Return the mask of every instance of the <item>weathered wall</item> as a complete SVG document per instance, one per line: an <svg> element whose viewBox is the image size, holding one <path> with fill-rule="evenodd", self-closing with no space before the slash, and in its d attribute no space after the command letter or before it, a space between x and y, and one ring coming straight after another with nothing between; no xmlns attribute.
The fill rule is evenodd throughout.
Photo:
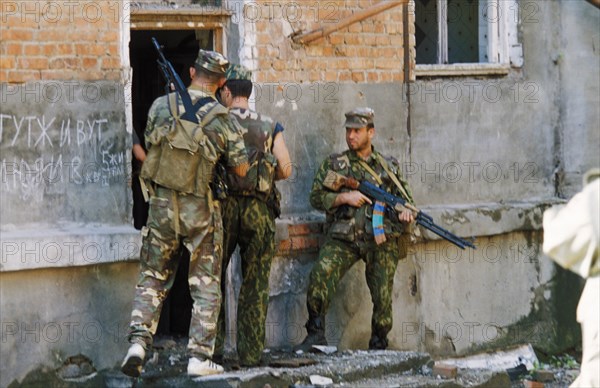
<svg viewBox="0 0 600 388"><path fill-rule="evenodd" d="M557 156L560 156L558 173L565 176L561 180L560 194L568 198L581 189L582 175L590 168L600 166L600 155L597 148L600 143L600 77L596 71L600 66L600 35L598 28L600 10L588 4L579 4L579 2L561 1L560 6L560 22L561 30L560 43L553 57L560 69L560 103L561 121L557 135L559 143Z"/></svg>
<svg viewBox="0 0 600 388"><path fill-rule="evenodd" d="M117 82L80 82L37 81L18 86L5 84L1 86L2 108L0 115L0 148L2 155L0 174L1 184L2 226L17 224L71 222L120 224L128 221L129 191L126 183L129 175L128 161L131 137L126 131L125 114L123 107L123 86Z"/></svg>
<svg viewBox="0 0 600 388"><path fill-rule="evenodd" d="M525 55L525 65L506 76L419 79L409 88L404 85L404 17L400 8L349 27L305 48L292 45L287 35L300 29L307 31L366 8L375 0L322 2L231 1L232 21L225 28L229 56L253 68L257 87L254 105L283 123L295 170L292 178L278 184L283 193L283 218L278 225L279 253L273 264L267 336L268 346L288 346L303 340L307 280L319 246L323 217L309 206L308 195L314 172L325 155L344 150L343 113L356 106L369 105L376 109L377 148L399 159L420 205L445 227L463 236L477 235L479 250L466 253L438 241L420 241L400 265L395 278L394 328L390 336L393 348L426 350L438 354L464 354L478 349L530 341L545 350L556 350L573 343L577 334L573 314L578 289L569 275L554 268L540 252L542 210L560 194L574 193L584 169L599 162L595 152L598 142L598 10L585 2L528 2L528 14L518 30ZM133 264L102 264L134 258L139 250L139 236L129 225L127 178L114 172L128 171L126 156L130 147L127 98L104 93L113 90L126 90L128 17L124 2L81 2L63 9L60 19L48 3L38 2L25 17L23 2L2 2L0 51L2 179L2 266L1 281L2 319L2 386L41 364L54 369L68 357L80 353L92 358L97 369L117 364L124 353L124 343L90 344L87 337L68 343L67 329L80 336L86 323L98 322L103 334L127 322L136 270ZM327 337L342 348L367 347L371 304L360 263L344 279L327 318ZM76 97L99 90L103 98L92 102ZM74 92L76 100L55 99L58 91ZM199 7L200 2L181 0L175 5ZM41 179L33 191L34 177L58 177L63 180ZM413 29L408 25L410 46L414 45ZM82 167L73 179L73 163ZM59 341L55 341L58 326L63 330ZM159 1L147 0L148 5L157 8ZM97 21L97 5L105 18ZM85 163L95 168L86 176ZM42 268L76 266L65 270ZM86 336L98 326L90 324ZM27 106L18 104L24 94Z"/></svg>
<svg viewBox="0 0 600 388"><path fill-rule="evenodd" d="M336 83L313 82L301 66L296 76L285 71L301 63L290 42L272 39L266 48L276 50L262 57L246 47L251 56L240 59L255 70L258 91L255 102L258 110L273 116L286 126L285 136L296 168L291 180L277 184L282 189L286 222L323 221L307 202L313 173L327 154L344 150L343 113L354 106L372 106L376 112L376 147L400 160L418 203L443 226L462 236L477 236L478 251L463 253L446 243L421 242L398 270L396 281L395 325L390 337L393 347L428 350L436 354L463 354L481 349L530 341L545 351L556 351L576 343L578 328L573 314L581 284L558 269L540 251L542 210L557 201L561 183L555 175L556 161L591 165L597 161L591 152L597 144L596 102L598 75L593 64L577 71L581 88L576 95L589 96L588 102L577 105L582 112L578 143L584 151L563 142L562 128L575 114L565 115L576 103L567 101L576 91L565 92L564 70L557 58L570 57L571 48L564 45L563 36L585 34L587 28L598 23L598 10L584 2L537 2L529 4L519 29L519 40L524 46L524 67L511 69L506 76L420 78L408 87L398 82L361 82L351 77L352 65L341 69ZM298 342L304 337L305 287L318 240L316 236L295 239L298 248L309 252L281 256L274 262L269 320L278 327L268 343L281 346ZM328 316L329 338L344 347L365 347L369 332L370 300L360 264L345 278ZM304 49L307 55L317 51L322 57L314 66L331 61L329 51L342 34L345 40L350 31L341 31ZM589 38L573 48L589 62L598 63ZM272 19L265 28L276 36L283 35L285 20ZM275 55L285 63L276 80L269 78ZM570 14L587 14L585 23L567 23ZM254 24L256 38L263 33L259 22ZM285 245L295 240L281 233ZM415 282L417 295L408 295ZM331 94L317 93L329 86ZM572 156L563 156L568 146ZM570 311L557 308L559 302Z"/></svg>
<svg viewBox="0 0 600 388"><path fill-rule="evenodd" d="M0 82L17 83L41 80L119 80L121 76L120 37L125 31L120 28L128 10L121 1L95 1L83 0L74 2L64 1L54 2L32 1L3 1L0 7L2 42L0 46Z"/></svg>
<svg viewBox="0 0 600 388"><path fill-rule="evenodd" d="M124 28L128 10L121 1L44 2L40 1L3 1L0 5L0 237L1 250L0 273L1 329L0 362L0 386L22 379L27 372L37 368L56 369L69 357L81 354L89 357L96 368L113 367L125 348L122 338L128 321L137 265L124 262L139 257L140 234L131 225L130 162L131 134L126 86L128 58L122 55L129 30Z"/></svg>
<svg viewBox="0 0 600 388"><path fill-rule="evenodd" d="M137 263L116 263L118 264L84 266L75 268L47 269L7 272L0 273L0 298L2 302L0 368L0 386L6 387L14 380L20 381L30 371L41 368L52 370L59 368L69 357L80 355L88 357L96 370L115 367L128 345L126 337L138 268Z"/></svg>
<svg viewBox="0 0 600 388"><path fill-rule="evenodd" d="M241 60L255 72L254 80L258 82L274 83L297 82L301 83L314 82L380 82L403 81L404 67L403 7L399 6L347 27L334 34L322 39L315 44L304 46L292 44L289 36L297 33L308 32L321 27L328 27L343 19L379 3L373 0L342 0L314 2L281 1L277 2L260 0L258 1L246 1L244 8L240 10L246 34L253 36L248 40L251 45L242 48Z"/></svg>

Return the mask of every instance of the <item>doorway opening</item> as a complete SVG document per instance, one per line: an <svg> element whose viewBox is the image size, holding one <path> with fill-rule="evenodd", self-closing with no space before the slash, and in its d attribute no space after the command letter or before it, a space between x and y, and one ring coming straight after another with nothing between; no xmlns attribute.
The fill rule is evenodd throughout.
<svg viewBox="0 0 600 388"><path fill-rule="evenodd" d="M165 81L156 63L158 56L150 38L155 37L163 49L165 57L170 61L185 85L190 83L189 69L193 64L200 48L213 51L214 32L210 30L187 30L132 30L130 42L130 61L133 73L131 89L131 96L133 128L143 146L144 144L144 134L148 112L154 100L158 97L165 94ZM180 261L172 289L164 302L158 327L157 334L178 335L187 336L189 331L191 312L193 302L190 295L187 277L189 266L189 253L182 244L178 254ZM148 207L143 198L138 178L141 163L132 156L132 178L133 212L134 226L139 229L146 224Z"/></svg>

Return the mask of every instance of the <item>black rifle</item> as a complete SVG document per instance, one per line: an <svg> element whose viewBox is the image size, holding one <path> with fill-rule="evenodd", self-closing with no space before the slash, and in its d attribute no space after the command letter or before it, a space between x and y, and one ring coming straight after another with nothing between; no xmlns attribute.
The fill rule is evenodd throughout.
<svg viewBox="0 0 600 388"><path fill-rule="evenodd" d="M367 181L359 182L355 179L343 176L333 171L329 171L325 179L324 186L337 191L343 185L358 191L370 198L384 203L396 212L400 212L403 207L408 209L416 213L416 222L425 228L462 249L469 247L476 250L476 246L470 241L460 238L449 231L435 224L432 217L418 209L400 197L391 194L387 192Z"/></svg>
<svg viewBox="0 0 600 388"><path fill-rule="evenodd" d="M167 95L169 94L171 85L174 85L176 91L182 100L185 111L181 117L183 119L198 124L198 120L196 114L197 109L195 109L187 89L171 63L167 60L163 53L162 48L159 44L156 38L152 37L152 42L159 55L159 59L157 60L158 66L166 82L165 90Z"/></svg>

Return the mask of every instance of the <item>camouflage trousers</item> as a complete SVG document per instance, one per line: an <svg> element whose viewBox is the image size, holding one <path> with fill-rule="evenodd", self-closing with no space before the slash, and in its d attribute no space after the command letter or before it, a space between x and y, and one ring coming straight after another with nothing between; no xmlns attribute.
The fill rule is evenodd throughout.
<svg viewBox="0 0 600 388"><path fill-rule="evenodd" d="M339 282L349 269L360 259L364 260L366 264L365 274L373 305L373 311L371 323L371 334L384 339L392 328L392 309L393 281L399 259L405 256L399 249L399 239L388 237L388 241L381 245L377 245L373 242L359 246L353 243L330 238L325 243L320 250L318 260L311 271L307 295L307 304L309 317L324 317L329 307L331 300L337 289Z"/></svg>
<svg viewBox="0 0 600 388"><path fill-rule="evenodd" d="M269 279L271 262L275 252L275 219L265 202L249 196L230 196L223 202L224 254L222 270L223 280L231 256L235 250L236 244L240 246L242 278L237 311L237 351L242 365L257 365L260 361L265 341L265 326L269 297ZM225 311L222 305L219 317L219 331L216 349L216 353L223 353L225 330ZM222 289L226 283L222 281Z"/></svg>
<svg viewBox="0 0 600 388"><path fill-rule="evenodd" d="M173 284L179 261L177 253L181 238L184 246L191 252L188 279L193 305L190 326L188 348L191 354L206 357L212 357L216 334L216 327L221 300L220 280L221 276L222 240L222 224L219 204L213 201L212 206L207 199L189 195L183 195L171 190L159 187L149 201L149 215L147 225L142 231L143 243L140 255L140 274L134 298L129 337L130 343L139 343L149 350L152 344L152 338L156 331L163 303Z"/></svg>

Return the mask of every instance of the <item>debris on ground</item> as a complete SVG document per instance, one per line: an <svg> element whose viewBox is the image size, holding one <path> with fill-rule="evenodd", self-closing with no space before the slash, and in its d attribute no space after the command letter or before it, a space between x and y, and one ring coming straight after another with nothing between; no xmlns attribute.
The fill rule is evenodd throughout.
<svg viewBox="0 0 600 388"><path fill-rule="evenodd" d="M328 354L319 351L299 354L292 351L271 350L263 353L260 367L248 368L235 368L233 364L223 363L226 373L219 375L191 378L186 373L189 356L186 345L187 338L163 338L156 341L157 347L148 353L142 374L139 378L132 378L122 374L118 364L113 369L96 371L89 359L81 355L69 358L65 364L55 371L41 370L30 374L19 384L10 386L47 387L71 387L94 386L122 387L197 386L242 388L247 387L294 388L321 387L354 387L359 388L416 387L508 387L512 388L535 387L556 388L569 386L578 375L579 365L573 357L568 356L553 358L544 363L538 361L532 348L528 345L517 348L461 358L433 360L428 353L387 350L354 350L338 351Z"/></svg>

